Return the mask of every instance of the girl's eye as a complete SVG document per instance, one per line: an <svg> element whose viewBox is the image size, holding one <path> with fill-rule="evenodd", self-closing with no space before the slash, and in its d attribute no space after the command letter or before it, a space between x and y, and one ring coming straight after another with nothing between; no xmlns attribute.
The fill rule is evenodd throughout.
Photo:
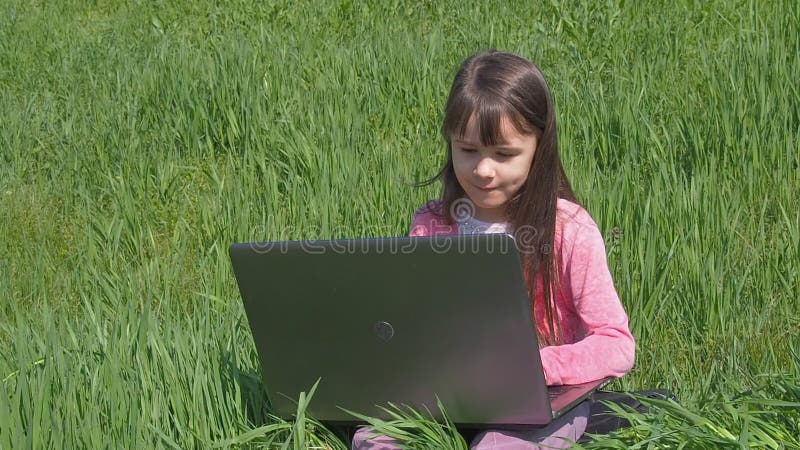
<svg viewBox="0 0 800 450"><path fill-rule="evenodd" d="M476 149L472 148L465 148L463 147L461 148L462 152L467 153L472 153L476 152Z"/></svg>
<svg viewBox="0 0 800 450"><path fill-rule="evenodd" d="M507 158L513 156L512 154L501 152L497 152L496 155L503 158Z"/></svg>

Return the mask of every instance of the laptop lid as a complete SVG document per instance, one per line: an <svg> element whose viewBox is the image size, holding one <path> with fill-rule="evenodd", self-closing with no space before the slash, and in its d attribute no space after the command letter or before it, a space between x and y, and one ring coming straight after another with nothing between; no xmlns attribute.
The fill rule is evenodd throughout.
<svg viewBox="0 0 800 450"><path fill-rule="evenodd" d="M545 424L587 396L601 381L571 390L569 401L555 399L561 410L552 411L539 355L535 329L514 238L505 234L469 235L232 244L229 251L260 360L264 381L274 414L289 418L296 412L296 397L321 379L307 412L321 421L354 422L345 409L377 417L386 417L377 405L404 404L438 415L437 397L453 422L464 425L516 425Z"/></svg>

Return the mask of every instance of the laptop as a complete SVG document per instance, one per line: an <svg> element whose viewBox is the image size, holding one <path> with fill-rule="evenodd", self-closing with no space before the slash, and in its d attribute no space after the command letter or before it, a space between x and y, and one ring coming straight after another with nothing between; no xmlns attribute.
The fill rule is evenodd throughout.
<svg viewBox="0 0 800 450"><path fill-rule="evenodd" d="M436 402L440 400L450 421L468 427L544 425L557 418L605 385L609 379L579 385L546 387L537 342L537 338L514 237L507 234L464 235L246 243L231 244L229 252L260 361L268 399L275 414L288 419L296 413L298 396L320 381L306 412L317 419L346 425L358 422L347 410L374 417L387 418L381 406L404 404L442 419Z"/></svg>

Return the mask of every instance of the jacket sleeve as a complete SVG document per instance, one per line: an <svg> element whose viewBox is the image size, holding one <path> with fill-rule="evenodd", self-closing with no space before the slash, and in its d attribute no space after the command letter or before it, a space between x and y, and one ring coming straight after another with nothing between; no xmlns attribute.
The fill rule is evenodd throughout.
<svg viewBox="0 0 800 450"><path fill-rule="evenodd" d="M428 236L430 233L427 226L425 214L420 212L419 209L413 216L412 221L410 227L409 236Z"/></svg>
<svg viewBox="0 0 800 450"><path fill-rule="evenodd" d="M572 247L567 249L562 279L566 290L565 295L570 295L584 332L584 338L572 344L545 347L540 350L547 385L577 384L607 377L620 377L631 369L634 361L635 341L629 330L628 319L613 284L607 261L604 242L596 224L589 218L589 223L580 224L575 231Z"/></svg>
<svg viewBox="0 0 800 450"><path fill-rule="evenodd" d="M439 234L443 231L442 226L448 226L437 218L434 213L440 207L441 202L437 200L431 200L421 207L414 213L410 227L409 236L429 236Z"/></svg>

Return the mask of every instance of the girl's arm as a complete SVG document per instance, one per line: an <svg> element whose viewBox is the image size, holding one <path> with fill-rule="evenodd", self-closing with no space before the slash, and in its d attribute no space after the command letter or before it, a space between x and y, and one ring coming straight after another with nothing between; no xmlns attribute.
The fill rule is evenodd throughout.
<svg viewBox="0 0 800 450"><path fill-rule="evenodd" d="M582 328L583 339L574 343L557 346L544 347L540 351L546 379L548 385L577 384L610 376L617 377L624 375L631 369L634 361L635 341L629 330L628 319L617 294L608 267L604 242L597 226L585 210L581 210L576 220L570 221L565 227L563 237L568 238L563 247L562 281L567 301L571 298L577 318L576 326Z"/></svg>
<svg viewBox="0 0 800 450"><path fill-rule="evenodd" d="M410 227L409 236L429 236L453 234L457 233L456 227L447 223L442 219L436 216L434 211L438 211L441 206L441 201L437 200L431 200L421 207L414 213Z"/></svg>

